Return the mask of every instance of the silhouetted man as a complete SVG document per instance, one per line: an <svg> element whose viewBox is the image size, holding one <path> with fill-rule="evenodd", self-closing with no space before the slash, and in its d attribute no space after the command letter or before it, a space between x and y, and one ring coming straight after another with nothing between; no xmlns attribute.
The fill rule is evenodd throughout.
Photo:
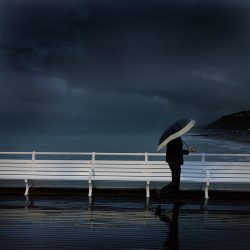
<svg viewBox="0 0 250 250"><path fill-rule="evenodd" d="M156 192L156 196L159 202L160 200L170 192L178 192L180 188L181 165L183 165L183 155L187 155L192 152L194 152L194 149L190 147L186 150L183 150L183 145L181 137L179 137L175 139L170 141L167 145L166 157L166 161L168 164L170 168L172 175L172 182L162 188L160 191Z"/></svg>

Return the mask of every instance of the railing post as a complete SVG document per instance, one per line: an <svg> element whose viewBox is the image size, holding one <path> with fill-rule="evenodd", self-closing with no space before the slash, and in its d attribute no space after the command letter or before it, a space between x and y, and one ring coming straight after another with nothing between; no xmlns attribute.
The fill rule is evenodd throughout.
<svg viewBox="0 0 250 250"><path fill-rule="evenodd" d="M206 157L205 153L202 153L202 165L205 165L205 161L206 161L205 157Z"/></svg>
<svg viewBox="0 0 250 250"><path fill-rule="evenodd" d="M92 162L96 161L95 160L95 152L92 152Z"/></svg>
<svg viewBox="0 0 250 250"><path fill-rule="evenodd" d="M205 153L202 153L202 160L203 170L206 174L206 183L204 189L205 195L205 199L208 199L209 197L208 193L209 189L210 180L209 177L209 171L206 167L206 160L205 155L206 157Z"/></svg>
<svg viewBox="0 0 250 250"><path fill-rule="evenodd" d="M146 188L146 198L150 198L150 183L151 182L147 181Z"/></svg>
<svg viewBox="0 0 250 250"><path fill-rule="evenodd" d="M92 156L91 165L92 165L90 170L89 171L89 182L88 180L89 188L89 192L88 194L89 198L92 197L92 188L93 190L92 181L92 175L94 171L93 167L94 168L92 164L94 163L95 159L95 152L92 152Z"/></svg>
<svg viewBox="0 0 250 250"><path fill-rule="evenodd" d="M90 179L89 182L89 191L88 196L91 197L92 197L92 183Z"/></svg>
<svg viewBox="0 0 250 250"><path fill-rule="evenodd" d="M25 181L25 186L26 186L24 195L27 197L29 194L29 190L30 186L28 180L28 179L23 180ZM32 158L31 171L33 172L34 171L33 166L34 161L35 163L36 157L36 153L34 150L32 153Z"/></svg>
<svg viewBox="0 0 250 250"><path fill-rule="evenodd" d="M150 198L150 182L151 181L147 180L146 185L146 198ZM149 153L145 152L145 162L146 168L149 168L148 167L148 154ZM148 169L147 169L147 173L148 173Z"/></svg>
<svg viewBox="0 0 250 250"><path fill-rule="evenodd" d="M33 163L36 159L36 151L33 151L32 154L32 161Z"/></svg>
<svg viewBox="0 0 250 250"><path fill-rule="evenodd" d="M209 199L208 191L210 182L209 177L209 170L206 170L206 185L204 189L205 193L205 199Z"/></svg>
<svg viewBox="0 0 250 250"><path fill-rule="evenodd" d="M25 191L24 195L27 196L29 195L29 186L28 179L25 179L26 188Z"/></svg>

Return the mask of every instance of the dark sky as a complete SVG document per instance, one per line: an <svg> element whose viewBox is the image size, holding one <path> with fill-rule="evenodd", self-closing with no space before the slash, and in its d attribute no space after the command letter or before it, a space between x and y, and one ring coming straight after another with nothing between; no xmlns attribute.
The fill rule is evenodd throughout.
<svg viewBox="0 0 250 250"><path fill-rule="evenodd" d="M18 129L26 127L35 128L45 127L110 129L155 129L180 118L195 118L200 124L208 122L228 113L250 109L250 5L248 1L234 0L198 0L143 0L69 0L0 0L0 107L1 127Z"/></svg>

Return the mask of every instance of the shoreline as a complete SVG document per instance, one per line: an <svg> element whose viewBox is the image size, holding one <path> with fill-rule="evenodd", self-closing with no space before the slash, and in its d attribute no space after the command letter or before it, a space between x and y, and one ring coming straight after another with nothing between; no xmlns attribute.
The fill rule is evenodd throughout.
<svg viewBox="0 0 250 250"><path fill-rule="evenodd" d="M199 133L201 134L195 134L192 136L198 136L214 138L219 139L227 140L231 141L235 141L245 143L250 143L250 135L248 134L243 135L241 134L232 134L216 133L203 133L205 134Z"/></svg>

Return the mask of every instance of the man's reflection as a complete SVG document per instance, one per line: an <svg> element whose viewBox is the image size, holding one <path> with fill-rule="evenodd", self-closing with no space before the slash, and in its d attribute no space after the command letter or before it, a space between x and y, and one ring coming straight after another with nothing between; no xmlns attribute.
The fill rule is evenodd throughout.
<svg viewBox="0 0 250 250"><path fill-rule="evenodd" d="M175 249L175 250L179 249L179 245L178 228L178 224L179 212L181 207L184 203L179 201L178 202L174 202L172 211L172 215L171 219L167 214L165 214L163 208L162 210L161 205L158 206L156 211L155 213L160 219L162 221L168 225L169 229L168 237L164 243L164 248L167 249Z"/></svg>

